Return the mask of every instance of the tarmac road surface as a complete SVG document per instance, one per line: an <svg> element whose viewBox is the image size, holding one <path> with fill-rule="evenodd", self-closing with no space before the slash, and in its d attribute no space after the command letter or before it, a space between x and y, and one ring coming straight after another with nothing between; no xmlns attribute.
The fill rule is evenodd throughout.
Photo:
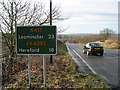
<svg viewBox="0 0 120 90"><path fill-rule="evenodd" d="M69 53L73 59L78 65L79 67L79 71L81 72L88 73L92 73L97 75L105 81L111 88L118 87L119 83L118 85L118 61L119 53L118 53L119 51L118 50L110 49L104 49L105 51L103 55L103 56L92 55L88 56L87 55L83 53L83 45L73 44L72 44L68 42L66 42L66 45Z"/></svg>

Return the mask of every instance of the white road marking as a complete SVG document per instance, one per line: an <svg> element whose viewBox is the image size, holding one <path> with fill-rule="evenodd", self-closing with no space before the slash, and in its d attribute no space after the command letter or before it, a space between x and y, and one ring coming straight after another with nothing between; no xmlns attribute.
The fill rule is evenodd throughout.
<svg viewBox="0 0 120 90"><path fill-rule="evenodd" d="M108 85L112 84L111 83L105 76L101 75L98 76L100 77L104 80L105 80Z"/></svg>
<svg viewBox="0 0 120 90"><path fill-rule="evenodd" d="M96 76L97 74L92 68L81 56L74 50L73 50L76 54L76 55L80 56L78 57L82 59L82 60L88 67Z"/></svg>
<svg viewBox="0 0 120 90"><path fill-rule="evenodd" d="M101 79L105 80L109 87L111 88L110 84L111 86L111 83L105 76L97 74L92 68L89 64L88 66L88 64L76 51L72 49L74 51L72 52L76 52L74 53L79 56L79 58L83 59L82 60L88 67L92 72L93 74L98 75ZM68 51L68 53L69 51L70 53L69 48L66 44Z"/></svg>

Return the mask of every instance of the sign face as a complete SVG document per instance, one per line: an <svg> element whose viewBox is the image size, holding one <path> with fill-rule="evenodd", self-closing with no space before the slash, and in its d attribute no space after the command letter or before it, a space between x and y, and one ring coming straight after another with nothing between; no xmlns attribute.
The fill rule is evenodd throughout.
<svg viewBox="0 0 120 90"><path fill-rule="evenodd" d="M16 47L17 45L16 52L17 54L26 55L24 54L28 55L26 54L31 55L29 54L36 55L44 55L46 54L51 55L55 55L57 52L57 41L56 36L57 32L56 30L56 26L17 26L16 29L17 27L16 36L16 45L17 43Z"/></svg>

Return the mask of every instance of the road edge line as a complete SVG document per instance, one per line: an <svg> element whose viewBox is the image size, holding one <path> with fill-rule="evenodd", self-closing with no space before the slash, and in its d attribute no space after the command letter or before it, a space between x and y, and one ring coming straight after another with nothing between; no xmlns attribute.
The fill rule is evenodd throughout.
<svg viewBox="0 0 120 90"><path fill-rule="evenodd" d="M74 50L72 51L76 53L74 54L76 54L80 57L79 58L83 59L82 60L88 67L92 72L93 74L97 75L97 74L92 68L81 56Z"/></svg>
<svg viewBox="0 0 120 90"><path fill-rule="evenodd" d="M107 78L102 75L99 75L94 71L90 65L88 65L88 63L77 53L74 49L73 52L75 52L79 57L79 58L83 59L82 60L88 67L92 72L93 74L97 75L102 79L104 79L104 80L111 89L112 87L112 86L110 82Z"/></svg>
<svg viewBox="0 0 120 90"><path fill-rule="evenodd" d="M92 67L88 65L86 61L74 50L72 48L72 50L75 54L79 56L80 60L81 58L82 60L92 72L94 74L98 76L105 81L109 88L113 88L112 87L111 83L105 76L97 74L92 68ZM66 45L68 51L70 54L70 50L68 46ZM72 59L73 59L73 58L72 57Z"/></svg>

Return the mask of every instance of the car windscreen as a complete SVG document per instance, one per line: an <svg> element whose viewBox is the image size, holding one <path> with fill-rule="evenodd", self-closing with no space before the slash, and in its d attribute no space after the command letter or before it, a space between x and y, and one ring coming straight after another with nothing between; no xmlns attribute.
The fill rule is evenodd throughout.
<svg viewBox="0 0 120 90"><path fill-rule="evenodd" d="M90 43L89 45L92 47L101 47L102 45L98 43Z"/></svg>

